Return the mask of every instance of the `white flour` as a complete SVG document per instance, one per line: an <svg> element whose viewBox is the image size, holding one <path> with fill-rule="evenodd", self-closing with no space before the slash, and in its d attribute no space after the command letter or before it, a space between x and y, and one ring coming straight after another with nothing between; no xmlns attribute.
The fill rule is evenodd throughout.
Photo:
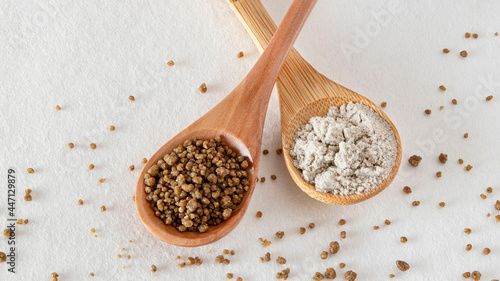
<svg viewBox="0 0 500 281"><path fill-rule="evenodd" d="M331 107L326 117L314 117L297 131L294 137L290 153L294 160L294 166L302 171L303 179L315 186L318 191L341 195L358 194L377 186L389 175L395 163L397 154L397 143L390 125L372 109L362 104L350 103L339 108Z"/></svg>

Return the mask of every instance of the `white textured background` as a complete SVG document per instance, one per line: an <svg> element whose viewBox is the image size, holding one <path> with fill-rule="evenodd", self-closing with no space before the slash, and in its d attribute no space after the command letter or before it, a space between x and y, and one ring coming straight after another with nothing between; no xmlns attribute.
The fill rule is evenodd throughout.
<svg viewBox="0 0 500 281"><path fill-rule="evenodd" d="M262 147L272 152L262 158L261 174L269 180L257 186L247 214L237 228L225 238L211 245L192 249L174 247L159 241L144 228L137 215L132 197L143 157L148 157L170 138L210 109L237 85L260 55L245 30L223 0L205 1L156 0L144 1L0 0L0 199L0 220L6 224L6 169L12 166L18 170L17 217L30 220L30 224L17 227L17 262L15 275L7 273L7 263L0 264L0 280L51 280L50 273L56 271L62 280L223 280L229 271L246 280L274 280L276 272L291 267L290 280L310 280L315 272L332 266L342 278L346 270L358 272L358 280L386 280L392 272L398 280L461 280L463 272L477 270L483 274L482 280L500 279L500 223L495 222L494 202L500 198L499 156L500 38L492 35L500 30L500 2L493 0L451 1L387 1L319 1L295 46L319 71L332 79L370 98L376 103L388 101L386 111L399 130L403 145L403 162L397 178L388 189L373 199L353 206L329 206L311 199L294 184L286 171L283 159L273 152L280 146L279 110L276 96L271 97ZM277 23L284 15L291 0L262 0ZM199 256L205 260L202 266L179 269L175 256ZM341 242L341 251L322 261L319 255L333 239ZM228 266L214 263L224 247L237 252ZM416 153L425 158L418 168L408 167L407 158ZM412 268L404 273L396 270L396 259L406 260ZM300 237L297 229L314 221L317 227ZM456 162L459 157L475 167L468 173ZM32 188L33 202L24 202L23 197L25 188ZM258 261L268 250L274 259L266 265ZM442 152L449 154L449 162L443 166L436 158ZM495 190L485 201L479 197L489 185ZM273 245L264 249L258 242L259 237L270 239ZM464 39L466 31L479 33L479 39ZM209 86L206 95L196 90L203 81ZM288 260L285 267L274 261L279 254ZM279 241L273 234L280 229L286 232L284 239ZM413 187L412 195L404 195L401 188L406 185ZM6 251L8 242L1 236L0 251ZM383 22L377 23L375 13L388 15ZM156 277L148 271L151 264L158 266ZM460 58L459 52L465 49L470 53L466 59ZM484 246L493 250L489 256L482 256ZM347 230L347 239L340 240L340 230ZM491 93L496 96L489 104L484 98ZM132 255L131 259L118 259L117 254ZM337 223L343 217L348 223L341 228ZM259 209L264 215L259 221L254 215ZM463 234L464 227L472 228L472 235ZM166 67L167 60L175 60L175 67ZM444 93L437 88L442 83L449 89ZM399 237L405 235L409 241L401 245ZM440 201L447 202L444 210L436 206ZM240 50L246 54L241 60L235 57ZM34 167L35 174L26 174L27 167ZM410 205L415 199L422 203L417 208ZM474 244L470 252L464 251L467 243ZM428 108L434 112L429 117L422 112ZM438 170L444 171L441 179L434 177ZM449 48L452 52L443 56L442 48ZM393 221L391 226L383 225L385 218ZM97 149L92 151L88 145L97 142ZM75 144L73 151L67 148L68 141ZM278 180L270 181L270 174L277 174ZM100 205L106 205L108 211L101 213ZM108 131L110 125L116 125L116 132ZM132 172L128 171L129 164L138 167ZM80 198L86 202L82 207L76 203ZM339 262L347 263L345 269L339 269ZM87 167L91 162L96 166L92 172ZM128 100L129 94L136 97L135 103ZM100 177L108 178L104 184L97 181ZM348 55L341 46L354 51ZM460 105L450 105L454 97ZM462 137L465 132L471 133L467 140ZM96 228L97 238L89 231Z"/></svg>

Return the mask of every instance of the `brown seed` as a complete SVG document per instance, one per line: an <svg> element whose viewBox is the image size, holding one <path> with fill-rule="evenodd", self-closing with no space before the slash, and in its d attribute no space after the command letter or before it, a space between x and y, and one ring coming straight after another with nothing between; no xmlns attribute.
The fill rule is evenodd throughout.
<svg viewBox="0 0 500 281"><path fill-rule="evenodd" d="M441 176L442 178L442 173L443 172L439 171L436 173L436 177L440 178Z"/></svg>
<svg viewBox="0 0 500 281"><path fill-rule="evenodd" d="M463 164L464 162L464 160L462 159L458 159L459 164Z"/></svg>
<svg viewBox="0 0 500 281"><path fill-rule="evenodd" d="M285 233L283 231L279 231L275 233L275 236L279 238L280 239L282 239L284 237Z"/></svg>
<svg viewBox="0 0 500 281"><path fill-rule="evenodd" d="M470 235L472 231L471 230L470 228L465 228L464 231L464 233L468 234L469 235Z"/></svg>
<svg viewBox="0 0 500 281"><path fill-rule="evenodd" d="M464 138L468 138L469 137L469 133L465 133L464 136Z"/></svg>
<svg viewBox="0 0 500 281"><path fill-rule="evenodd" d="M385 108L387 106L387 102L382 102L381 105L382 108Z"/></svg>
<svg viewBox="0 0 500 281"><path fill-rule="evenodd" d="M169 66L174 66L175 65L174 61L170 60L167 62L168 67Z"/></svg>
<svg viewBox="0 0 500 281"><path fill-rule="evenodd" d="M405 186L403 189L403 191L405 194L409 194L413 192L412 191L410 187L409 186Z"/></svg>
<svg viewBox="0 0 500 281"><path fill-rule="evenodd" d="M475 33L471 36L475 39L479 38L478 37L478 35L479 34Z"/></svg>
<svg viewBox="0 0 500 281"><path fill-rule="evenodd" d="M489 187L485 190L489 193L492 193L493 191L492 187ZM500 210L500 209L499 208L499 210Z"/></svg>
<svg viewBox="0 0 500 281"><path fill-rule="evenodd" d="M310 229L313 229L315 226L315 224L313 223L311 223L308 225Z"/></svg>
<svg viewBox="0 0 500 281"><path fill-rule="evenodd" d="M441 91L446 91L447 90L445 86L444 85L440 85L442 86L439 86L439 89L443 90Z"/></svg>
<svg viewBox="0 0 500 281"><path fill-rule="evenodd" d="M207 91L207 87L205 83L203 83L199 86L198 90L202 93L206 93Z"/></svg>
<svg viewBox="0 0 500 281"><path fill-rule="evenodd" d="M129 166L129 171L134 171L135 167L136 166L133 165Z"/></svg>
<svg viewBox="0 0 500 281"><path fill-rule="evenodd" d="M444 208L445 206L445 202L440 202L438 205L439 207Z"/></svg>
<svg viewBox="0 0 500 281"><path fill-rule="evenodd" d="M470 278L471 277L471 273L470 272L466 272L462 274L462 277L465 278Z"/></svg>
<svg viewBox="0 0 500 281"><path fill-rule="evenodd" d="M423 112L425 112L425 114L429 115L433 112L429 109L427 109Z"/></svg>
<svg viewBox="0 0 500 281"><path fill-rule="evenodd" d="M237 55L237 58L240 58L244 56L244 53L240 51Z"/></svg>
<svg viewBox="0 0 500 281"><path fill-rule="evenodd" d="M457 105L458 103L456 99L452 99L452 104Z"/></svg>
<svg viewBox="0 0 500 281"><path fill-rule="evenodd" d="M91 233L95 233L96 232L95 228L91 228Z"/></svg>
<svg viewBox="0 0 500 281"><path fill-rule="evenodd" d="M346 220L344 219L340 219L339 221L339 225L341 225L341 226L346 224Z"/></svg>
<svg viewBox="0 0 500 281"><path fill-rule="evenodd" d="M231 273L227 273L226 277L228 278L226 279L232 279L234 275Z"/></svg>
<svg viewBox="0 0 500 281"><path fill-rule="evenodd" d="M497 36L500 34L497 32L495 32L494 35Z"/></svg>
<svg viewBox="0 0 500 281"><path fill-rule="evenodd" d="M238 277L236 281L242 281L244 280L240 277Z"/></svg>
<svg viewBox="0 0 500 281"><path fill-rule="evenodd" d="M471 36L472 35L468 32L465 33L465 38L470 38Z"/></svg>
<svg viewBox="0 0 500 281"><path fill-rule="evenodd" d="M336 273L334 269L332 268L327 268L325 271L325 278L328 279L335 279L336 277Z"/></svg>
<svg viewBox="0 0 500 281"><path fill-rule="evenodd" d="M307 230L303 227L299 227L301 228L299 230L300 234L304 234L306 231Z"/></svg>
<svg viewBox="0 0 500 281"><path fill-rule="evenodd" d="M492 251L488 248L484 248L483 250L483 254L485 255L489 255L491 252Z"/></svg>
<svg viewBox="0 0 500 281"><path fill-rule="evenodd" d="M223 252L223 254L227 255L231 252L227 249L224 249Z"/></svg>
<svg viewBox="0 0 500 281"><path fill-rule="evenodd" d="M340 234L342 239L345 239L346 237L346 232L345 231L341 231L341 233Z"/></svg>
<svg viewBox="0 0 500 281"><path fill-rule="evenodd" d="M89 165L89 170L93 170L95 166L92 164Z"/></svg>
<svg viewBox="0 0 500 281"><path fill-rule="evenodd" d="M439 109L442 110L446 107L443 106L440 106Z"/></svg>
<svg viewBox="0 0 500 281"><path fill-rule="evenodd" d="M94 275L93 271L92 273L91 271L90 276L93 277Z"/></svg>
<svg viewBox="0 0 500 281"><path fill-rule="evenodd" d="M465 56L466 58L468 54L467 51L464 50L460 52L460 55L465 58Z"/></svg>
<svg viewBox="0 0 500 281"><path fill-rule="evenodd" d="M147 163L147 158L143 158L142 161L142 163Z"/></svg>
<svg viewBox="0 0 500 281"><path fill-rule="evenodd" d="M12 231L10 228L8 228L4 230L4 236L8 239L11 237Z"/></svg>
<svg viewBox="0 0 500 281"><path fill-rule="evenodd" d="M184 262L180 263L177 265L181 268L184 268L186 265L186 263Z"/></svg>
<svg viewBox="0 0 500 281"><path fill-rule="evenodd" d="M443 50L444 51L442 52L446 54L450 52L451 51L447 48L444 48Z"/></svg>
<svg viewBox="0 0 500 281"><path fill-rule="evenodd" d="M386 219L384 223L386 224L384 225L391 225L391 221L387 219Z"/></svg>
<svg viewBox="0 0 500 281"><path fill-rule="evenodd" d="M191 257L188 257L187 262L188 265L193 265L195 263L195 259Z"/></svg>
<svg viewBox="0 0 500 281"><path fill-rule="evenodd" d="M129 100L134 101L135 101L135 97L131 95L129 96Z"/></svg>
<svg viewBox="0 0 500 281"><path fill-rule="evenodd" d="M262 216L262 212L260 211L259 211L256 213L256 217L259 218L263 217Z"/></svg>
<svg viewBox="0 0 500 281"><path fill-rule="evenodd" d="M324 251L320 254L320 258L323 259L323 260L328 258L328 252Z"/></svg>
<svg viewBox="0 0 500 281"><path fill-rule="evenodd" d="M271 175L271 179L274 180L276 180L277 176L276 178L276 175Z"/></svg>
<svg viewBox="0 0 500 281"><path fill-rule="evenodd" d="M96 149L96 144L95 143L91 143L90 146L92 149Z"/></svg>
<svg viewBox="0 0 500 281"><path fill-rule="evenodd" d="M438 158L439 158L439 161L444 164L445 163L446 163L448 159L448 155L443 153L441 153Z"/></svg>
<svg viewBox="0 0 500 281"><path fill-rule="evenodd" d="M346 264L345 266L345 263L340 263L339 266L341 269L345 268Z"/></svg>
<svg viewBox="0 0 500 281"><path fill-rule="evenodd" d="M410 267L408 263L404 261L398 260L397 259L396 264L397 266L400 271L407 271Z"/></svg>
<svg viewBox="0 0 500 281"><path fill-rule="evenodd" d="M266 179L264 178L266 177L262 177L260 181L263 183L263 181L264 183Z"/></svg>
<svg viewBox="0 0 500 281"><path fill-rule="evenodd" d="M396 276L393 274L389 274L390 279L391 278L394 278Z"/></svg>
<svg viewBox="0 0 500 281"><path fill-rule="evenodd" d="M466 251L470 251L472 249L472 245L471 244L467 244L465 249Z"/></svg>
<svg viewBox="0 0 500 281"><path fill-rule="evenodd" d="M497 223L499 223L500 221L500 215L496 215L495 218Z"/></svg>
<svg viewBox="0 0 500 281"><path fill-rule="evenodd" d="M347 271L344 276L347 281L353 281L357 278L357 274L355 272L351 271Z"/></svg>
<svg viewBox="0 0 500 281"><path fill-rule="evenodd" d="M403 243L407 243L407 238L403 236L400 238L400 242Z"/></svg>
<svg viewBox="0 0 500 281"><path fill-rule="evenodd" d="M28 194L29 195L25 195L24 198L25 201L32 201L32 196Z"/></svg>
<svg viewBox="0 0 500 281"><path fill-rule="evenodd" d="M83 203L84 203L82 199L79 199L78 201L78 205L83 205Z"/></svg>
<svg viewBox="0 0 500 281"><path fill-rule="evenodd" d="M283 151L281 148L279 149L277 149L276 152L277 155L281 155Z"/></svg>
<svg viewBox="0 0 500 281"><path fill-rule="evenodd" d="M465 167L466 171L469 171L474 167L472 166L470 164Z"/></svg>
<svg viewBox="0 0 500 281"><path fill-rule="evenodd" d="M471 276L473 280L475 280L476 281L481 279L481 273L477 271L473 271Z"/></svg>
<svg viewBox="0 0 500 281"><path fill-rule="evenodd" d="M115 125L114 127L113 125L109 127L110 132L111 131L115 131Z"/></svg>
<svg viewBox="0 0 500 281"><path fill-rule="evenodd" d="M278 264L286 264L286 259L280 256L279 256L276 261L277 261Z"/></svg>
<svg viewBox="0 0 500 281"><path fill-rule="evenodd" d="M235 255L235 251L233 250L231 250L230 254L233 255Z"/></svg>
<svg viewBox="0 0 500 281"><path fill-rule="evenodd" d="M264 150L263 151L263 155L266 155L270 152L266 149Z"/></svg>
<svg viewBox="0 0 500 281"><path fill-rule="evenodd" d="M157 267L155 265L151 265L150 267L150 271L154 273L155 272L157 271Z"/></svg>
<svg viewBox="0 0 500 281"><path fill-rule="evenodd" d="M330 253L334 254L338 253L340 249L340 244L336 241L332 241L334 242L330 242L329 247L329 249Z"/></svg>
<svg viewBox="0 0 500 281"><path fill-rule="evenodd" d="M485 194L481 194L480 196L483 200L487 199L487 196Z"/></svg>
<svg viewBox="0 0 500 281"><path fill-rule="evenodd" d="M269 262L271 259L271 254L268 252L267 252L264 257L264 261Z"/></svg>
<svg viewBox="0 0 500 281"><path fill-rule="evenodd" d="M493 98L493 96L491 95L487 97L486 96L486 101L491 101Z"/></svg>
<svg viewBox="0 0 500 281"><path fill-rule="evenodd" d="M415 155L414 155L410 157L408 161L409 161L409 162L412 166L417 167L420 163L422 161L422 157Z"/></svg>
<svg viewBox="0 0 500 281"><path fill-rule="evenodd" d="M413 207L414 205L415 207L420 205L420 201L413 201L412 203Z"/></svg>
<svg viewBox="0 0 500 281"><path fill-rule="evenodd" d="M497 200L495 204L495 208L496 210L500 210L500 200Z"/></svg>
<svg viewBox="0 0 500 281"><path fill-rule="evenodd" d="M377 230L381 227L377 226L373 226L374 231L375 230Z"/></svg>
<svg viewBox="0 0 500 281"><path fill-rule="evenodd" d="M324 275L319 272L316 272L312 279L315 281L325 280L323 279L325 278Z"/></svg>
<svg viewBox="0 0 500 281"><path fill-rule="evenodd" d="M106 207L103 205L102 207L101 205L101 210L102 212L106 211Z"/></svg>
<svg viewBox="0 0 500 281"><path fill-rule="evenodd" d="M104 178L100 178L99 181L101 183L105 182L107 180Z"/></svg>
<svg viewBox="0 0 500 281"><path fill-rule="evenodd" d="M27 171L29 174L33 174L34 173L34 169L32 168L28 168Z"/></svg>
<svg viewBox="0 0 500 281"><path fill-rule="evenodd" d="M73 149L74 148L74 144L72 143L68 143L68 147L71 149Z"/></svg>
<svg viewBox="0 0 500 281"><path fill-rule="evenodd" d="M61 110L61 107L58 105L56 105L56 110L59 111Z"/></svg>

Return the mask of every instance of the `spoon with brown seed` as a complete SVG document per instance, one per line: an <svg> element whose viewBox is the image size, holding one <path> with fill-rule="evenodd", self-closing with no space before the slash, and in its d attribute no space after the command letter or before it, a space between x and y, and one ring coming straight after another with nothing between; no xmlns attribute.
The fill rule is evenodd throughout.
<svg viewBox="0 0 500 281"><path fill-rule="evenodd" d="M136 205L140 218L148 230L161 240L174 245L192 247L208 244L220 239L234 229L241 220L248 206L257 180L263 127L267 108L270 96L279 72L299 33L317 0L294 0L280 26L260 58L244 79L230 94L211 110L177 135L160 148L149 160L142 171L137 184L135 197ZM195 139L212 139L220 135L224 142L237 151L239 155L246 156L251 162L248 169L249 187L238 207L233 211L231 217L217 225L209 227L208 231L204 232L187 231L182 232L158 218L146 198L144 177L148 169L186 140Z"/></svg>
<svg viewBox="0 0 500 281"><path fill-rule="evenodd" d="M313 68L296 50L292 49L279 75L277 83L277 89L279 96L281 115L282 139L283 153L287 167L293 179L300 188L310 196L325 203L339 205L347 205L361 202L378 194L392 182L398 171L400 165L402 152L400 139L397 129L384 112L371 101L365 97L332 81ZM395 163L388 177L375 187L359 194L345 195L337 195L317 191L314 186L304 180L301 171L294 166L290 151L291 146L295 132L309 121L311 117L320 116L325 116L331 107L339 107L350 102L363 104L371 108L385 120L391 127L397 143L397 154ZM264 7L260 0L242 0L234 1L228 0L228 2L245 27L252 37L258 48L262 51L268 48L270 39L276 30L276 25Z"/></svg>

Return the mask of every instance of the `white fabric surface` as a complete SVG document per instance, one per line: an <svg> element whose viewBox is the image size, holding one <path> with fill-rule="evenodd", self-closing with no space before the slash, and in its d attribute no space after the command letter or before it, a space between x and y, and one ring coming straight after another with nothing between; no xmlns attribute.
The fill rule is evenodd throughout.
<svg viewBox="0 0 500 281"><path fill-rule="evenodd" d="M295 46L312 65L331 79L368 97L376 103L387 101L386 111L399 130L403 145L403 161L399 174L391 186L373 199L353 206L330 206L311 199L296 186L286 171L283 159L273 152L280 146L279 110L276 95L271 97L262 147L272 152L262 158L260 175L268 180L257 186L246 216L232 234L211 245L190 249L171 246L158 240L144 228L138 217L132 197L144 157L148 157L170 138L206 112L235 87L259 57L257 49L225 1L190 1L158 0L140 1L0 0L0 172L5 176L8 167L16 167L18 175L17 218L29 219L30 224L17 226L17 274L7 273L7 263L0 264L0 280L51 280L50 272L58 272L60 280L226 280L226 273L231 272L245 280L275 280L275 273L290 266L290 280L310 280L315 272L333 266L342 281L345 270L355 270L359 280L387 280L392 272L398 280L461 280L462 272L480 270L484 280L500 279L500 225L493 217L500 214L493 206L500 197L499 159L500 39L492 34L500 31L500 2L493 0L451 1L360 1L319 1ZM277 23L284 15L291 0L262 0ZM179 269L175 256L198 256L204 259L203 265ZM6 223L7 184L4 176L0 186L0 220ZM341 252L323 261L318 257L333 239L341 243ZM215 263L215 258L225 248L237 251L227 266ZM406 160L415 153L424 158L419 168L410 167ZM412 269L399 273L394 262L398 259L407 261ZM298 228L314 221L317 227L299 236ZM459 157L475 167L468 173L456 162ZM270 251L273 262L261 265L259 257ZM258 240L259 236L271 240L272 246L263 249ZM448 163L443 165L436 159L442 151L449 155ZM495 189L485 201L479 197L489 185ZM33 202L24 202L25 188L32 188ZM466 31L479 33L479 39L464 39ZM373 13L390 15L378 25ZM349 45L357 49L350 57L341 48ZM274 262L279 254L287 259L286 267ZM197 89L204 81L208 87L207 94L200 94ZM401 188L406 185L413 187L412 195L404 195ZM155 277L148 271L151 263L159 267ZM1 237L0 251L7 251L7 241ZM273 234L280 229L286 236L280 241ZM368 30L365 40L356 37L360 30ZM481 253L486 246L493 251L487 257ZM347 230L347 239L340 240L340 230ZM490 103L483 99L489 94L497 95ZM264 213L260 221L254 216L258 209ZM459 52L465 49L470 55L461 59ZM408 244L399 243L400 235L408 238ZM449 89L443 94L438 88L442 83ZM336 223L343 217L348 223L341 227ZM472 235L463 234L464 227L472 228ZM436 206L440 201L447 202L444 210ZM240 50L246 54L241 60L235 57ZM417 208L410 205L415 199L422 203ZM175 61L175 67L166 67L167 60ZM35 174L26 174L27 167L35 168ZM474 245L470 252L464 251L467 243ZM426 108L433 109L430 117L423 113ZM98 145L96 151L89 148L92 141ZM443 170L443 177L438 179L434 173ZM452 52L444 56L442 48L449 48ZM116 132L108 131L110 125L116 125ZM393 222L390 226L383 225L386 218ZM128 95L135 95L135 103L128 100ZM136 165L136 171L128 171L129 165ZM272 173L278 176L276 181L269 180ZM93 171L87 170L90 163L96 165ZM99 210L102 204L108 208L104 213ZM80 198L86 203L82 206L76 204ZM348 266L339 270L340 261ZM455 97L460 105L450 104ZM70 151L67 142L76 144ZM96 228L97 238L89 231Z"/></svg>

